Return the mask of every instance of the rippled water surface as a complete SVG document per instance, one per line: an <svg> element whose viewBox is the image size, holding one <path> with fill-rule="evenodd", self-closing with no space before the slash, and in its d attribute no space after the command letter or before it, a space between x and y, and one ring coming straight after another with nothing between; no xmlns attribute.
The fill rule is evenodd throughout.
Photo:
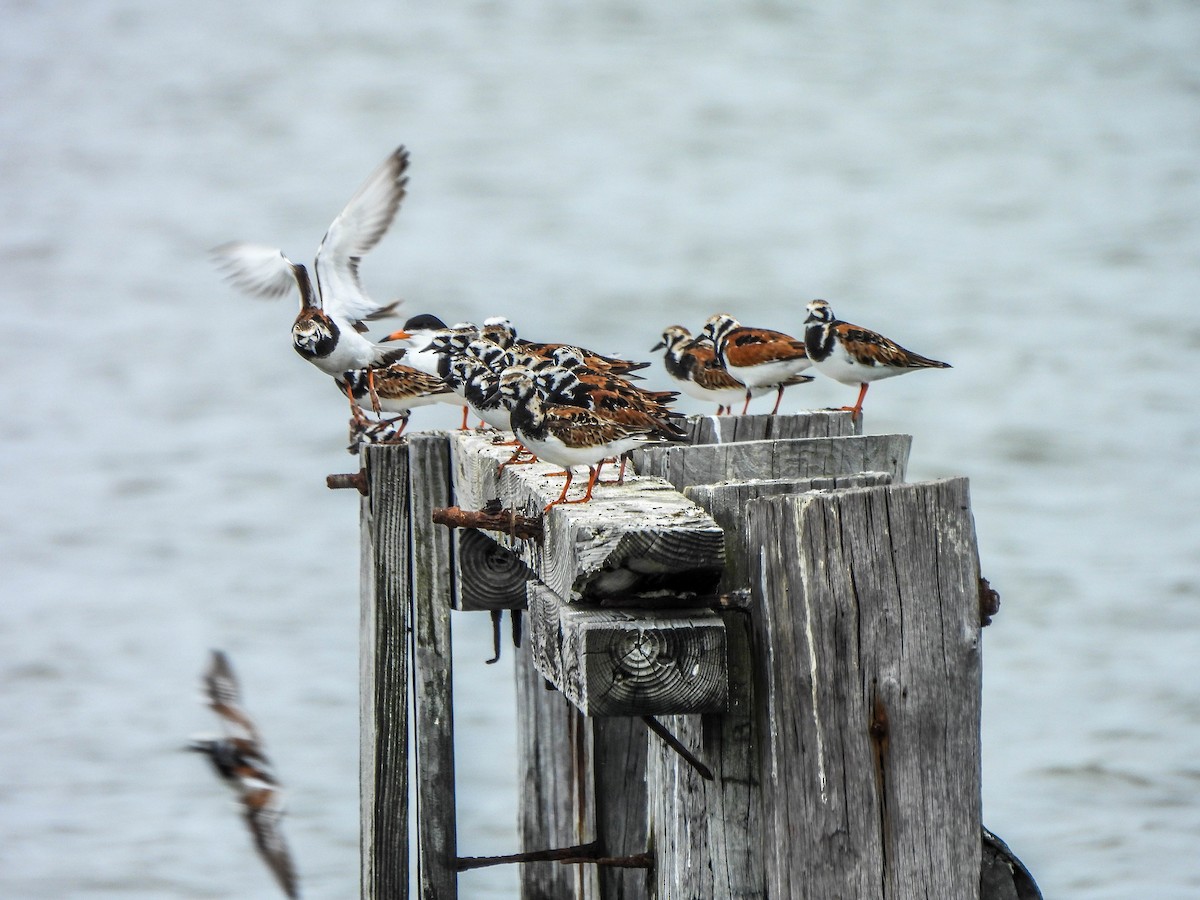
<svg viewBox="0 0 1200 900"><path fill-rule="evenodd" d="M1200 416L1189 363L1200 353L1200 9L1189 3L710 3L554 2L169 4L86 0L71 5L6 2L0 42L0 249L7 321L1 366L0 893L12 898L276 897L219 785L180 745L212 723L194 695L208 647L228 649L292 796L287 828L309 898L347 898L357 891L357 502L324 486L325 474L350 470L342 398L287 346L293 302L259 303L235 295L209 268L206 249L233 238L267 241L304 260L362 177L400 141L412 148L411 189L394 229L362 266L369 290L454 321L507 313L527 335L643 355L664 326L727 310L748 323L797 331L809 298L956 367L876 385L867 401L867 430L914 434L910 478L969 475L984 569L1005 603L985 637L984 814L1055 898L1189 898L1200 892L1200 698L1194 671L1200 652ZM462 851L500 854L516 847L511 668L482 666L490 650L486 619L456 617ZM489 871L463 878L463 897L514 897L515 872ZM793 407L846 403L853 391L824 381L791 394ZM447 427L454 417L417 412L413 423Z"/></svg>

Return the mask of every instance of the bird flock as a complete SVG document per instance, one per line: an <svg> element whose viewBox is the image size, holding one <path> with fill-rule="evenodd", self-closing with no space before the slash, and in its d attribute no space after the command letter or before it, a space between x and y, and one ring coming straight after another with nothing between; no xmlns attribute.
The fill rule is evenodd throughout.
<svg viewBox="0 0 1200 900"><path fill-rule="evenodd" d="M675 390L653 391L637 384L648 365L569 344L535 342L522 338L506 317L449 325L433 314L416 315L378 341L368 338L369 322L396 314L397 302L382 304L368 297L359 278L359 264L390 228L407 190L409 152L401 145L374 170L327 229L310 268L292 261L278 248L242 242L224 243L213 250L214 261L236 288L254 296L276 298L296 289L301 307L291 329L294 350L333 379L349 403L354 443L398 440L414 408L441 402L462 408L463 429L474 416L483 426L512 434L513 454L501 467L542 459L565 469L561 494L545 508L591 500L605 460L620 459L624 478L624 454L640 444L686 440L681 414L670 406L680 393L717 405L717 414L747 412L751 398L776 393L771 415L778 413L784 389L814 381L808 370L860 389L855 403L845 408L858 418L871 382L925 368L949 368L948 364L912 352L879 333L839 320L825 300L810 301L801 337L743 324L724 312L710 316L696 335L680 324L666 327L655 347ZM257 846L287 894L296 897L295 876L278 831L277 783L264 772L256 734L236 704L236 683L224 657L215 653L206 681L211 706L227 723L248 733L194 746L209 755L220 774L238 790ZM581 497L568 499L574 466L588 467L587 487Z"/></svg>

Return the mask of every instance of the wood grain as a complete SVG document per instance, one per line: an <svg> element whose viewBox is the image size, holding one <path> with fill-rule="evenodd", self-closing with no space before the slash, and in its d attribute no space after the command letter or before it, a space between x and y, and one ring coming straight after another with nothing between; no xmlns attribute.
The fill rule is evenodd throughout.
<svg viewBox="0 0 1200 900"><path fill-rule="evenodd" d="M871 435L842 437L752 441L738 443L645 448L632 451L631 458L639 474L661 477L679 489L690 485L715 483L732 480L765 480L845 475L860 472L885 472L897 483L903 481L912 438L908 435Z"/></svg>
<svg viewBox="0 0 1200 900"><path fill-rule="evenodd" d="M795 414L779 415L763 415L689 416L685 428L691 444L723 444L756 440L774 440L821 437L837 437L861 434L862 419L852 419L850 411L834 410L813 410Z"/></svg>
<svg viewBox="0 0 1200 900"><path fill-rule="evenodd" d="M717 484L692 485L683 489L684 495L708 512L723 529L726 541L726 568L719 586L721 593L747 588L749 584L749 554L752 548L747 545L748 534L745 528L745 514L746 504L757 497L887 484L891 482L891 474L884 472L864 472L844 475L721 482Z"/></svg>
<svg viewBox="0 0 1200 900"><path fill-rule="evenodd" d="M360 727L360 887L363 900L402 900L409 895L408 859L408 719L409 623L410 619L408 454L405 446L376 445L362 448L369 489L361 505Z"/></svg>
<svg viewBox="0 0 1200 900"><path fill-rule="evenodd" d="M767 836L762 832L760 759L755 718L749 614L743 612L725 612L724 617L729 643L730 687L729 710L723 715L666 716L661 721L713 770L713 781L704 781L679 755L657 742L652 742L647 765L648 820L658 864L654 873L658 898L720 897L741 900L760 900L766 897L763 846Z"/></svg>
<svg viewBox="0 0 1200 900"><path fill-rule="evenodd" d="M416 760L417 889L422 900L454 900L457 896L457 874L453 864L457 855L454 753L454 721L450 607L455 593L451 578L454 570L452 533L432 523L432 509L449 506L452 497L448 438L445 432L420 432L408 436L410 509L412 528L411 563L413 613L415 738Z"/></svg>
<svg viewBox="0 0 1200 900"><path fill-rule="evenodd" d="M458 590L456 608L467 611L486 611L506 609L523 609L526 603L525 584L534 575L517 554L497 543L485 533L474 529L459 529L457 533L456 573Z"/></svg>
<svg viewBox="0 0 1200 900"><path fill-rule="evenodd" d="M728 702L728 678L724 621L710 610L612 610L584 604L566 604L545 586L533 581L528 585L531 639L535 666L586 716L633 716L722 711Z"/></svg>
<svg viewBox="0 0 1200 900"><path fill-rule="evenodd" d="M516 541L501 533L488 535L516 554L544 583L563 599L651 604L657 596L677 605L682 597L711 593L719 579L724 563L724 538L719 526L704 512L660 479L629 477L625 485L601 484L590 503L554 506L544 518L544 542ZM561 492L562 480L550 476L559 469L543 463L507 467L499 478L495 468L511 454L511 448L495 446L487 436L462 432L451 439L457 501L462 508L482 508L493 499L523 515L535 515Z"/></svg>
<svg viewBox="0 0 1200 900"><path fill-rule="evenodd" d="M748 504L749 544L762 548L751 569L758 608L756 639L764 698L759 710L762 729L767 886L770 897L825 898L979 897L980 873L980 677L978 560L965 478L761 499Z"/></svg>

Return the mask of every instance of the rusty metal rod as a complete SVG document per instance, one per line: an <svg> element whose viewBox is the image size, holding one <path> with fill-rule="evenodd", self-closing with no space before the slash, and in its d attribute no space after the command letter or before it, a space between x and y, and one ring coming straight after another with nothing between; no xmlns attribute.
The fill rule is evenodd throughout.
<svg viewBox="0 0 1200 900"><path fill-rule="evenodd" d="M460 527L480 529L504 533L521 540L541 540L543 535L541 520L520 515L508 509L488 510L464 510L458 507L437 508L432 511L432 522L452 528Z"/></svg>
<svg viewBox="0 0 1200 900"><path fill-rule="evenodd" d="M329 489L345 489L352 488L357 489L363 496L368 493L367 477L365 469L358 472L349 474L331 474L327 476L326 482Z"/></svg>
<svg viewBox="0 0 1200 900"><path fill-rule="evenodd" d="M714 780L713 772L702 762L685 746L660 722L652 716L644 715L640 717L648 728L673 750L681 756L705 780Z"/></svg>
<svg viewBox="0 0 1200 900"><path fill-rule="evenodd" d="M653 868L653 855L646 853L623 857L600 857L601 847L599 840L587 843L568 847L518 853L499 856L481 857L457 857L454 862L454 868L458 871L462 871L498 865L547 861L558 862L565 864L592 864L610 867L631 868Z"/></svg>

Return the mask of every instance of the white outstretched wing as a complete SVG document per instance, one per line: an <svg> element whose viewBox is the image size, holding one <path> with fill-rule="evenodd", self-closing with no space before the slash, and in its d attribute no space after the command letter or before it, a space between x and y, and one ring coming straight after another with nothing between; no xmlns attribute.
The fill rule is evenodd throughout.
<svg viewBox="0 0 1200 900"><path fill-rule="evenodd" d="M251 295L276 299L296 287L293 264L279 249L245 242L229 242L214 248L211 252L214 262L237 288Z"/></svg>
<svg viewBox="0 0 1200 900"><path fill-rule="evenodd" d="M401 145L370 175L329 228L318 249L315 264L322 306L330 314L354 322L377 316L386 306L368 298L362 288L358 272L359 260L376 245L389 228L405 195L408 152Z"/></svg>

